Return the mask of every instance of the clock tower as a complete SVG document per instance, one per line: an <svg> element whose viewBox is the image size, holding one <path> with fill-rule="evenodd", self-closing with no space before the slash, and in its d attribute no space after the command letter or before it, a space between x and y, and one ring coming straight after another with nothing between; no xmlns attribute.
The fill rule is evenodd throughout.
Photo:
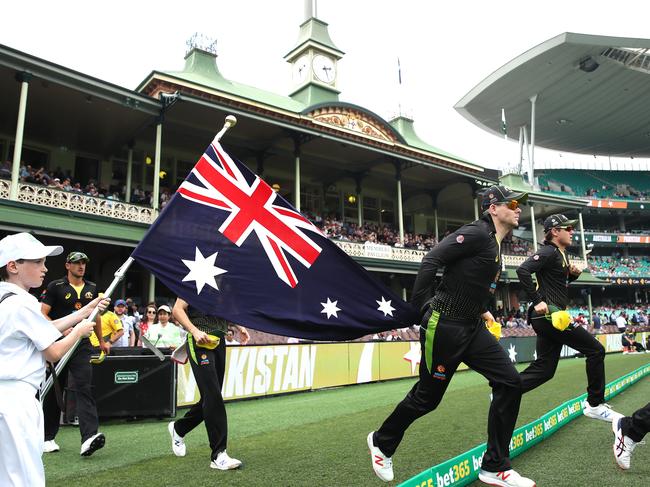
<svg viewBox="0 0 650 487"><path fill-rule="evenodd" d="M301 24L299 37L295 47L283 57L291 65L292 91L289 96L309 106L324 102L337 101L340 92L337 88L338 76L338 62L345 53L335 46L328 33L328 24L316 18L316 0L305 0L305 8L306 20Z"/></svg>

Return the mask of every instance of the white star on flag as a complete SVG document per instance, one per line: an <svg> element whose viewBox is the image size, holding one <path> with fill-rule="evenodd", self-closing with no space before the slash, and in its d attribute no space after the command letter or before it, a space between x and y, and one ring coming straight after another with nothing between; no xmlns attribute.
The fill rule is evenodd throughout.
<svg viewBox="0 0 650 487"><path fill-rule="evenodd" d="M219 291L215 278L217 276L226 273L227 271L214 265L218 252L206 257L203 256L200 250L196 247L194 261L190 260L182 259L182 262L191 270L182 280L183 282L190 281L195 281L197 289L197 294L200 294L203 288L206 284Z"/></svg>
<svg viewBox="0 0 650 487"><path fill-rule="evenodd" d="M326 304L322 302L320 303L323 307L323 311L322 309L321 313L326 313L327 315L327 319L328 319L332 316L338 318L337 312L342 310L341 309L337 307L338 300L336 301L331 301L329 297L328 296Z"/></svg>
<svg viewBox="0 0 650 487"><path fill-rule="evenodd" d="M385 316L390 315L391 317L393 316L392 312L396 309L391 306L391 300L386 301L384 297L382 295L381 300L382 301L376 300L376 302L379 306L376 310L383 312Z"/></svg>
<svg viewBox="0 0 650 487"><path fill-rule="evenodd" d="M512 363L516 362L516 358L517 352L516 352L514 344L510 344L508 351L509 357Z"/></svg>

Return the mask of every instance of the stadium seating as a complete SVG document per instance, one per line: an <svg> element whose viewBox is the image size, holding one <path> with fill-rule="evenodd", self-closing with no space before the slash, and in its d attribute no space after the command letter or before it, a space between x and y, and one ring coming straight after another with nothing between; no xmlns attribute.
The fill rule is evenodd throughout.
<svg viewBox="0 0 650 487"><path fill-rule="evenodd" d="M637 256L619 259L608 256L590 256L589 261L589 267L593 275L600 277L624 277L645 278L650 277L650 257L644 256Z"/></svg>
<svg viewBox="0 0 650 487"><path fill-rule="evenodd" d="M650 176L647 172L635 171L589 171L573 169L559 169L555 170L543 170L537 173L540 186L545 190L552 193L564 195L568 194L577 196L604 199L650 199Z"/></svg>

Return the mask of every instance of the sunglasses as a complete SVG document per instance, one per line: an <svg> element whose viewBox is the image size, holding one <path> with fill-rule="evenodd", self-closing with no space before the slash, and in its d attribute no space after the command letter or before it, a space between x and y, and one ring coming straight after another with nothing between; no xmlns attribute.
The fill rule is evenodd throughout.
<svg viewBox="0 0 650 487"><path fill-rule="evenodd" d="M148 313L146 314L156 314L156 311L152 310L150 310L146 312Z"/></svg>
<svg viewBox="0 0 650 487"><path fill-rule="evenodd" d="M518 208L519 208L519 201L514 199L507 202L497 203L503 205L514 211L515 210Z"/></svg>
<svg viewBox="0 0 650 487"><path fill-rule="evenodd" d="M558 228L565 231L570 232L574 231L574 227L572 226L568 226L562 227L556 227Z"/></svg>

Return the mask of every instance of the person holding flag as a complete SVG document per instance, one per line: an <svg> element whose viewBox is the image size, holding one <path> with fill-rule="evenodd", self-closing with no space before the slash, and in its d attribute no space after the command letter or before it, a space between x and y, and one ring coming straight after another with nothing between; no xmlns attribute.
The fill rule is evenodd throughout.
<svg viewBox="0 0 650 487"><path fill-rule="evenodd" d="M19 233L0 239L0 486L37 487L45 486L45 477L42 459L43 447L43 413L37 397L42 382L45 377L45 361L57 362L81 338L89 336L95 324L85 320L95 308L104 309L109 302L98 297L76 311L52 321L47 320L41 313L41 305L28 291L42 285L47 269L45 265L46 257L62 254L62 246L45 246L29 233ZM59 340L62 331L72 330Z"/></svg>
<svg viewBox="0 0 650 487"><path fill-rule="evenodd" d="M422 314L420 334L421 356L418 381L376 432L370 432L367 438L373 470L381 480L388 482L394 479L392 458L408 427L417 419L435 409L439 405L458 366L463 362L489 380L493 396L488 418L488 440L479 475L480 480L491 485L507 487L534 487L535 482L518 474L510 465L509 446L519 410L521 395L521 379L505 351L486 327L494 318L487 308L492 299L501 273L502 265L500 244L504 237L519 224L520 204L527 200L527 194L515 192L503 186L490 186L482 195L483 216L479 220L463 226L446 237L423 258L413 289L412 303ZM433 293L438 268L444 268L443 277Z"/></svg>
<svg viewBox="0 0 650 487"><path fill-rule="evenodd" d="M569 304L568 285L579 277L581 270L569 262L566 252L572 241L576 220L571 220L562 214L552 214L544 222L545 239L542 246L531 256L526 259L516 270L518 277L532 304L528 312L529 322L537 334L536 351L536 359L521 374L524 394L551 379L555 373L563 345L567 345L586 356L587 388L587 401L583 410L584 416L611 422L614 412L609 405L605 403L605 369L604 365L605 349L599 341L582 327L572 325L565 310ZM532 281L532 273L536 275L537 285ZM561 324L563 313L567 319Z"/></svg>

